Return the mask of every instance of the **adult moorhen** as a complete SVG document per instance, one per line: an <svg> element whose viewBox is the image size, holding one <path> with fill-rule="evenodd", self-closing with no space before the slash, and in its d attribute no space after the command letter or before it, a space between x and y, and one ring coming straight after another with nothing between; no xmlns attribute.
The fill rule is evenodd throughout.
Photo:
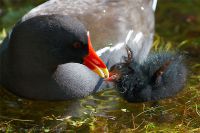
<svg viewBox="0 0 200 133"><path fill-rule="evenodd" d="M123 56L126 55L126 50L123 42L128 32L129 33L126 40L131 40L132 43L129 45L136 54L138 60L140 61L144 60L147 56L151 46L154 30L154 14L153 10L155 10L156 0L145 1L147 0L136 1L106 0L102 1L96 0L50 0L33 9L28 13L23 16L21 20L17 23L8 37L4 41L0 50L0 80L2 85L7 89L19 96L33 99L56 100L63 100L83 97L107 87L112 87L113 85L104 81L99 76L88 69L88 67L98 73L103 77L107 77L108 73L103 64L91 49L89 34L87 37L86 30L91 32L93 42L98 46L110 42L113 44L120 43L113 47L107 47L96 52L103 60L109 68L113 65L120 62ZM88 54L88 52L93 54L96 60L90 58L85 58ZM92 60L94 63L88 63ZM79 64L84 63L85 65Z"/></svg>
<svg viewBox="0 0 200 133"><path fill-rule="evenodd" d="M28 98L37 99L58 100L67 99L75 97L80 97L86 95L88 89L82 88L86 90L80 93L76 90L70 91L68 84L70 84L70 79L65 79L65 75L74 75L70 72L65 72L59 73L62 71L61 66L66 63L72 62L85 64L89 68L97 73L104 78L108 77L109 74L105 64L103 62L96 54L91 44L90 37L87 33L86 29L83 24L76 19L72 18L68 16L60 15L41 15L29 19L25 21L22 21L16 24L12 31L11 35L5 40L1 49L1 53L0 58L1 62L0 66L1 70L1 76L0 81L3 86L17 95ZM76 67L76 72L85 74Z"/></svg>

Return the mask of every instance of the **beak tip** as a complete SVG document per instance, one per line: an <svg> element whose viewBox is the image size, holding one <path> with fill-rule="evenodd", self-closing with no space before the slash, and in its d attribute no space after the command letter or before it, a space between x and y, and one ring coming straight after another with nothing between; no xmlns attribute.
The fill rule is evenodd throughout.
<svg viewBox="0 0 200 133"><path fill-rule="evenodd" d="M109 72L107 68L98 68L94 70L92 70L100 76L100 77L106 79L104 78L109 78Z"/></svg>
<svg viewBox="0 0 200 133"><path fill-rule="evenodd" d="M104 73L105 75L104 79L105 78L109 78L109 72L108 69L106 73Z"/></svg>
<svg viewBox="0 0 200 133"><path fill-rule="evenodd" d="M103 78L109 78L109 72L107 68L103 68L105 69L102 69L103 73Z"/></svg>

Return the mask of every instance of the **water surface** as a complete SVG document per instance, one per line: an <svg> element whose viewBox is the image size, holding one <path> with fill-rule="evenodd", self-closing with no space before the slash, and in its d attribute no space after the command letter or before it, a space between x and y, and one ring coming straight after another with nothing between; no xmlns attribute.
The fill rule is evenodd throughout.
<svg viewBox="0 0 200 133"><path fill-rule="evenodd" d="M164 48L170 47L172 49L178 48L186 57L186 64L189 70L188 82L184 90L175 97L163 100L158 103L129 103L123 100L113 88L112 88L94 95L81 99L59 102L55 102L33 101L20 98L15 96L3 89L0 89L0 132L11 132L15 131L30 132L53 132L57 131L86 132L146 132L151 132L155 131L166 132L199 132L200 126L200 60L200 56L199 52L200 48L200 19L199 10L200 2L197 0L185 0L181 1L175 0L169 0L158 4L156 15L156 31L158 35L154 40L159 42L159 47ZM11 1L3 0L0 4L0 18L0 31L4 28L8 30L24 13L40 3L28 2L25 0L18 0L24 4L18 3L12 3Z"/></svg>

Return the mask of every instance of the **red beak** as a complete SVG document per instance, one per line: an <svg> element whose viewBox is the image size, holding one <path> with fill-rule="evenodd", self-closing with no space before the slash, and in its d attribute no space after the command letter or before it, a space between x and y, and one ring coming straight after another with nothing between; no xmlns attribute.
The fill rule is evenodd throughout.
<svg viewBox="0 0 200 133"><path fill-rule="evenodd" d="M96 73L101 77L104 78L108 78L109 76L109 72L105 64L104 63L96 53L92 46L91 40L90 38L89 31L87 32L88 40L88 45L89 53L85 58L84 56L84 60L83 64L87 66L90 69Z"/></svg>

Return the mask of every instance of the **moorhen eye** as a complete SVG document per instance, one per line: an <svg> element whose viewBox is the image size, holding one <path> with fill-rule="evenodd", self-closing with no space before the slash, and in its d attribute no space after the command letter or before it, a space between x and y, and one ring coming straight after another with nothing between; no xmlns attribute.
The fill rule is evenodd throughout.
<svg viewBox="0 0 200 133"><path fill-rule="evenodd" d="M117 66L116 64L115 69L119 70L123 67L122 66L121 64L118 65Z"/></svg>
<svg viewBox="0 0 200 133"><path fill-rule="evenodd" d="M75 42L73 45L73 47L77 49L82 48L82 46L83 46L81 42Z"/></svg>
<svg viewBox="0 0 200 133"><path fill-rule="evenodd" d="M110 68L110 71L116 70L120 70L122 68L122 64L117 64L113 66Z"/></svg>

